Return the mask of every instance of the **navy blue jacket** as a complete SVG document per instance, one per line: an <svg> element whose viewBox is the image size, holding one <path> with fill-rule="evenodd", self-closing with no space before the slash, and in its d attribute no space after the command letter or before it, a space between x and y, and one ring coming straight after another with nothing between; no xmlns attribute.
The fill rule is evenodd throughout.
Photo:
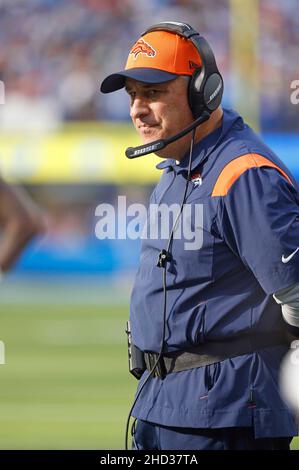
<svg viewBox="0 0 299 470"><path fill-rule="evenodd" d="M299 197L298 188L290 172L278 158L243 121L237 113L225 109L222 126L195 145L192 166L192 179L189 183L186 204L192 208L190 219L194 230L201 234L198 249L186 249L186 239L178 237L172 243L172 260L167 267L167 318L165 347L167 351L184 350L205 342L226 340L248 332L266 334L284 329L280 306L274 301L272 295L275 291L299 282L299 253L284 264L281 259L295 251L299 244ZM240 426L254 426L256 437L292 436L298 434L295 419L280 396L278 384L279 365L287 347L275 346L208 366L166 375L166 379L150 378L132 412L135 417L159 424L180 427L213 428ZM133 342L143 351L160 351L163 325L163 302L162 269L156 266L158 254L168 243L163 237L145 237L142 242L140 265L132 292L130 316ZM151 197L151 205L181 204L186 182L188 155L179 164L169 158L157 166L165 170ZM139 383L140 388L148 374L147 370ZM155 223L159 225L159 216Z"/></svg>

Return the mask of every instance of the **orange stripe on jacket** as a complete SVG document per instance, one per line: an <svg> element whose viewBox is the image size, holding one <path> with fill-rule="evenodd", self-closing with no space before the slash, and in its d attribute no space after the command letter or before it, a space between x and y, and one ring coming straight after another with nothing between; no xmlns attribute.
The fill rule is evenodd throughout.
<svg viewBox="0 0 299 470"><path fill-rule="evenodd" d="M271 161L264 157L258 154L248 154L238 157L227 164L219 175L212 192L212 197L219 196L225 196L228 192L231 187L238 178L246 171L251 168L256 167L261 167L265 166L274 168L278 170L287 180L291 184L293 184L287 174L279 167Z"/></svg>

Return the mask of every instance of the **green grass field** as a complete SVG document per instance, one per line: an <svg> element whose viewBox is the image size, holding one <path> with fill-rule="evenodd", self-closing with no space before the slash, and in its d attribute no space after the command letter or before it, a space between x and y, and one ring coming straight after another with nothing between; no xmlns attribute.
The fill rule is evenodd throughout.
<svg viewBox="0 0 299 470"><path fill-rule="evenodd" d="M17 305L1 306L1 340L5 343L6 363L0 367L1 380L0 395L0 449L102 449L123 448L125 421L136 386L134 378L129 377L127 370L126 341L124 331L127 309L107 307L64 305L49 306L28 304L24 307Z"/></svg>
<svg viewBox="0 0 299 470"><path fill-rule="evenodd" d="M131 405L136 385L135 379L130 377L127 371L126 340L124 330L128 312L127 305L89 305L85 307L70 299L68 303L53 302L49 303L11 301L0 305L1 313L1 333L0 338L5 344L6 365L0 365L0 449L120 449L124 447L124 432L127 414Z"/></svg>

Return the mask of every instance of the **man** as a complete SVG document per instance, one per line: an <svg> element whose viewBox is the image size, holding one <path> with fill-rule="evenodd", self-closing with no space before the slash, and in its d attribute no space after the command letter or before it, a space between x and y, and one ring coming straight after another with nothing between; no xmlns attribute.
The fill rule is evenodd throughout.
<svg viewBox="0 0 299 470"><path fill-rule="evenodd" d="M15 262L18 256L31 239L38 234L44 231L45 225L45 219L41 212L25 192L19 188L15 188L7 184L4 180L0 178L0 227L1 231L0 252L0 272L3 273L9 270Z"/></svg>
<svg viewBox="0 0 299 470"><path fill-rule="evenodd" d="M185 241L170 234L168 240L149 237L143 240L140 265L132 292L130 317L133 343L145 359L146 369L141 378L132 413L138 419L133 441L135 449L288 449L292 436L297 434L296 421L279 394L278 375L280 362L288 348L282 332L289 326L299 337L299 195L296 183L287 168L245 123L237 113L221 108L221 77L208 47L189 26L181 23L162 23L147 30L131 49L125 70L107 77L100 88L105 94L125 87L131 98L130 115L147 151L158 148L155 154L166 159L156 167L165 170L151 197L150 204L187 206L202 209L202 218L191 216L194 232L201 231L202 239L198 249L186 249ZM196 129L165 146L165 141L200 119L202 114L203 119ZM140 149L129 153L135 156L143 153Z"/></svg>

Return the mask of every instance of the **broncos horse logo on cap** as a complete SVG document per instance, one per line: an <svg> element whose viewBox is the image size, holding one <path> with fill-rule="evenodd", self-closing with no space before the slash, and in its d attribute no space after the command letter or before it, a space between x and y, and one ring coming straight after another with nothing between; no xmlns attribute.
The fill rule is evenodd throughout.
<svg viewBox="0 0 299 470"><path fill-rule="evenodd" d="M130 52L130 54L134 54L134 58L136 59L139 53L145 54L145 55L149 57L153 57L156 55L156 51L145 41L143 39L139 39L134 45Z"/></svg>

